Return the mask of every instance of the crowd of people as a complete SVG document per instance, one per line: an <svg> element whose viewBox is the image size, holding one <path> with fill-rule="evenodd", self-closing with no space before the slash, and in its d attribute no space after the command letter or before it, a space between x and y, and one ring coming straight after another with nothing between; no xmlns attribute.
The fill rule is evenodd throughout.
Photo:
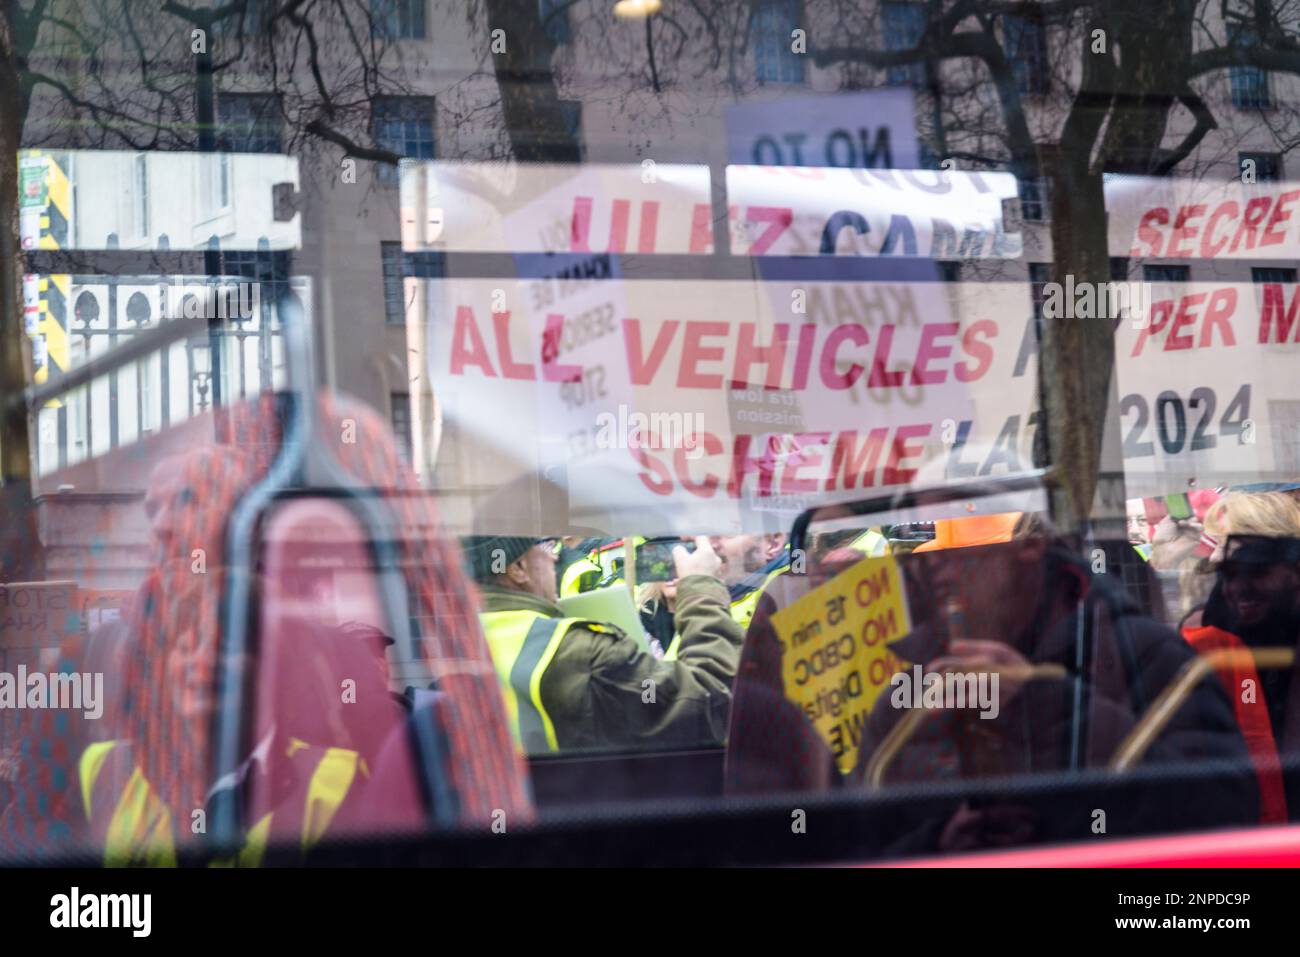
<svg viewBox="0 0 1300 957"><path fill-rule="evenodd" d="M1156 582L1165 607L1146 606L1036 512L844 528L811 537L808 556L794 556L784 534L701 536L668 543L644 538L472 535L458 541L410 534L397 551L411 628L400 628L373 568L374 544L348 510L328 501L296 500L275 511L263 529L246 644L232 650L226 589L239 557L222 554L230 511L268 471L277 421L270 408L253 406L227 416L227 441L184 452L157 465L145 503L152 530L152 567L123 617L60 649L63 670L98 669L110 677L110 699L101 722L34 713L8 721L6 740L23 749L0 790L0 839L7 854L90 847L109 864L170 864L214 827L234 821L239 842L216 849L209 863L256 865L272 843L295 841L303 852L338 832L484 825L500 814L532 820L528 762L550 754L611 749L726 748L725 789L730 794L857 789L1114 767L1161 696L1203 656L1211 664L1133 758L1149 765L1222 761L1242 766L1185 809L1198 825L1286 821L1285 758L1300 748L1300 698L1294 652L1300 640L1300 502L1294 491L1220 490L1145 502L1130 509L1130 558ZM846 769L782 684L782 648L772 617L866 557L895 556L907 585L911 631L890 648L896 661L938 672L998 673L1002 678L995 718L949 710L911 727L884 693L853 730L856 762ZM373 434L365 456L334 446L359 479L381 490L405 529L438 527L430 495L421 495L383 426L361 409L348 410ZM961 806L899 840L947 850L1054 835L1052 825L994 804ZM573 611L572 598L623 595L632 618ZM636 581L637 553L667 546L671 570ZM220 770L214 733L242 729L240 759ZM212 556L201 570L193 557L206 548Z"/></svg>

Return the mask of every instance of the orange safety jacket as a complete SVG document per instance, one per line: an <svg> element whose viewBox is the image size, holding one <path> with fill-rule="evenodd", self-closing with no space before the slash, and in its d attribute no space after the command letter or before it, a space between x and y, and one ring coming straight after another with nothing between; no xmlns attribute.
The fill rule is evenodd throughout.
<svg viewBox="0 0 1300 957"><path fill-rule="evenodd" d="M1218 668L1218 675L1232 703L1258 778L1260 799L1260 823L1287 822L1287 805L1283 780L1270 718L1257 670L1252 662L1244 660ZM1199 654L1205 655L1224 650L1247 650L1247 646L1236 635L1213 626L1184 627L1183 636ZM1257 691L1254 701L1244 701L1242 691L1248 679Z"/></svg>

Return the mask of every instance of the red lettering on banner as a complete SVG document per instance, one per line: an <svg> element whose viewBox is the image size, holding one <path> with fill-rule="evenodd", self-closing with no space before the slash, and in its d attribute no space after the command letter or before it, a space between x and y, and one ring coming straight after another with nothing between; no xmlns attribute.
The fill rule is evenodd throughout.
<svg viewBox="0 0 1300 957"><path fill-rule="evenodd" d="M976 360L974 365L963 362L958 362L953 373L959 382L972 382L982 377L991 366L994 356L994 352L990 344L977 338L981 334L990 339L995 338L999 331L997 323L992 320L984 319L971 324L964 332L961 340L963 349L972 359Z"/></svg>
<svg viewBox="0 0 1300 957"><path fill-rule="evenodd" d="M829 335L823 349L819 369L822 382L828 389L839 390L850 388L864 372L864 366L854 362L845 373L836 372L837 353L842 342L847 339L852 339L856 345L865 346L869 343L869 334L867 330L855 324L837 326Z"/></svg>
<svg viewBox="0 0 1300 957"><path fill-rule="evenodd" d="M1261 245L1270 245L1281 244L1286 240L1285 231L1279 232L1274 231L1276 227L1289 220L1291 211L1285 208L1286 204L1293 201L1300 196L1300 191L1287 191L1278 197L1261 239Z"/></svg>
<svg viewBox="0 0 1300 957"><path fill-rule="evenodd" d="M704 254L713 252L712 225L712 214L711 205L704 203L696 203L693 208L690 238L688 253L693 254Z"/></svg>
<svg viewBox="0 0 1300 957"><path fill-rule="evenodd" d="M831 467L827 490L832 491L837 489L837 473L843 475L845 489L856 489L859 476L863 476L863 488L874 485L874 475L888 432L887 428L882 427L871 430L860 448L856 444L856 431L839 432L833 449Z"/></svg>
<svg viewBox="0 0 1300 957"><path fill-rule="evenodd" d="M650 385L663 361L679 324L679 320L669 320L663 323L656 336L648 357L644 356L641 335L641 324L639 320L629 318L623 320L625 348L627 352L630 382L634 385Z"/></svg>
<svg viewBox="0 0 1300 957"><path fill-rule="evenodd" d="M630 213L630 202L625 199L615 199L612 204L609 242L607 244L607 251L621 253L625 251L628 231L628 225Z"/></svg>
<svg viewBox="0 0 1300 957"><path fill-rule="evenodd" d="M1144 252L1140 246L1134 246L1130 252L1130 257L1161 257L1162 239L1160 231L1152 227L1152 223L1169 224L1169 211L1162 207L1156 207L1146 211L1141 217L1137 230L1138 240L1147 244L1148 251Z"/></svg>
<svg viewBox="0 0 1300 957"><path fill-rule="evenodd" d="M522 380L536 380L535 367L530 363L518 363L513 360L509 338L510 312L493 313L493 320L500 364L503 378Z"/></svg>
<svg viewBox="0 0 1300 957"><path fill-rule="evenodd" d="M1235 253L1243 237L1247 239L1246 250L1254 250L1256 243L1256 233L1259 225L1266 215L1271 203L1271 199L1267 197L1257 197L1247 203L1242 219L1231 245L1230 252Z"/></svg>
<svg viewBox="0 0 1300 957"><path fill-rule="evenodd" d="M1232 287L1226 287L1213 292L1206 315L1199 344L1199 348L1205 348L1213 345L1213 330L1218 327L1223 346L1235 346L1235 336L1229 319L1235 311L1237 303L1237 290Z"/></svg>
<svg viewBox="0 0 1300 957"><path fill-rule="evenodd" d="M896 387L902 384L905 374L902 370L886 371L885 367L888 362L895 328L892 324L881 327L868 385L872 388L889 387Z"/></svg>
<svg viewBox="0 0 1300 957"><path fill-rule="evenodd" d="M643 471L638 473L638 477L648 490L654 494L662 496L669 496L673 490L672 474L667 467L647 451L634 442L629 442L629 451L632 456L642 467Z"/></svg>
<svg viewBox="0 0 1300 957"><path fill-rule="evenodd" d="M758 458L750 457L748 453L754 437L746 434L734 436L731 474L728 484L728 495L733 498L739 498L742 485L747 474L758 473L758 480L759 496L770 497L773 476L775 472L777 436L770 436L764 444L764 453Z"/></svg>
<svg viewBox="0 0 1300 957"><path fill-rule="evenodd" d="M466 366L479 366L487 377L497 377L489 357L486 346L478 329L472 308L468 306L457 306L453 332L450 365L450 375L463 375Z"/></svg>
<svg viewBox="0 0 1300 957"><path fill-rule="evenodd" d="M1194 239L1199 234L1199 227L1192 226L1190 221L1204 214L1206 207L1202 204L1180 207L1175 220L1166 256L1168 258L1185 258L1193 255L1193 250L1182 245L1184 240Z"/></svg>
<svg viewBox="0 0 1300 957"><path fill-rule="evenodd" d="M796 448L786 455L780 488L781 494L798 494L806 492L814 492L818 490L818 480L813 478L799 478L798 471L802 468L811 468L820 465L822 461L822 454L819 449L825 446L830 437L830 432L797 433L794 437Z"/></svg>
<svg viewBox="0 0 1300 957"><path fill-rule="evenodd" d="M697 388L714 389L722 387L723 377L721 373L710 375L699 371L700 362L721 361L726 353L723 347L705 347L701 341L706 337L726 336L730 326L725 322L691 320L686 322L681 361L676 384L680 388Z"/></svg>
<svg viewBox="0 0 1300 957"><path fill-rule="evenodd" d="M712 498L720 484L720 480L714 473L708 473L701 481L695 481L690 473L691 450L684 447L678 447L674 454L674 464L678 480L684 490L701 498ZM722 442L714 433L706 432L702 435L693 437L697 447L701 448L706 456L713 456L721 454L726 450Z"/></svg>
<svg viewBox="0 0 1300 957"><path fill-rule="evenodd" d="M738 344L730 386L734 389L750 387L749 374L754 364L766 365L765 388L773 390L780 388L790 328L788 324L778 323L774 325L772 342L765 346L756 346L755 341L758 327L756 323L741 323L739 327Z"/></svg>
<svg viewBox="0 0 1300 957"><path fill-rule="evenodd" d="M1287 341L1293 328L1297 328L1297 341L1300 341L1300 326L1296 324L1298 306L1300 306L1300 286L1293 286L1293 293L1290 304L1284 315L1285 296L1283 286L1277 282L1263 285L1263 298L1258 336L1259 343L1265 344L1269 342L1270 331L1276 323L1277 332L1274 343L1283 343Z"/></svg>
<svg viewBox="0 0 1300 957"><path fill-rule="evenodd" d="M907 469L903 467L903 460L921 455L924 445L909 444L909 439L922 439L928 436L932 430L932 425L928 423L911 426L900 426L897 430L891 448L891 453L882 477L882 485L908 484L916 474L916 468Z"/></svg>
<svg viewBox="0 0 1300 957"><path fill-rule="evenodd" d="M1173 300L1161 300L1152 304L1150 320L1137 337L1131 356L1135 357L1139 355L1147 339L1164 328L1168 323L1173 313L1174 304Z"/></svg>
<svg viewBox="0 0 1300 957"><path fill-rule="evenodd" d="M1225 201L1217 206L1210 219L1202 236L1201 248L1202 258L1210 259L1218 255L1229 240L1226 234L1218 241L1213 240L1216 225L1221 218L1235 219L1239 212L1238 204L1233 201Z"/></svg>
<svg viewBox="0 0 1300 957"><path fill-rule="evenodd" d="M748 222L768 223L768 225L752 243L749 250L749 255L763 255L792 223L793 211L788 207L751 206L746 209Z"/></svg>
<svg viewBox="0 0 1300 957"><path fill-rule="evenodd" d="M921 340L912 373L912 383L922 385L934 385L941 384L947 379L947 370L928 370L927 365L934 359L944 359L952 354L952 346L936 344L935 339L940 336L956 336L960 324L954 323L927 323L922 327Z"/></svg>
<svg viewBox="0 0 1300 957"><path fill-rule="evenodd" d="M571 221L571 252L589 252L589 238L593 201L592 197L584 196L577 196L574 200L574 208Z"/></svg>
<svg viewBox="0 0 1300 957"><path fill-rule="evenodd" d="M799 331L799 339L794 368L793 389L802 390L806 388L811 367L813 347L816 339L817 327L812 324L804 324Z"/></svg>
<svg viewBox="0 0 1300 957"><path fill-rule="evenodd" d="M1216 331L1223 346L1235 346L1235 336L1230 320L1238 301L1237 290L1232 287L1223 287L1212 291L1185 295L1176 300L1161 300L1152 304L1148 323L1138 334L1130 356L1136 357L1141 354L1147 341L1163 332L1167 332L1163 345L1163 351L1178 351L1194 348L1205 348L1214 345ZM1192 331L1199 319L1201 328L1198 342ZM1208 297L1208 305L1202 317L1200 309Z"/></svg>
<svg viewBox="0 0 1300 957"><path fill-rule="evenodd" d="M656 244L658 217L660 205L658 201L642 201L641 206L641 212L638 243L638 252L644 254L654 253Z"/></svg>
<svg viewBox="0 0 1300 957"><path fill-rule="evenodd" d="M835 434L830 469L822 473L826 448L831 440L831 432L753 435L743 434L732 437L730 470L726 483L726 495L733 499L741 498L748 477L756 475L754 495L760 498L772 497L778 487L780 494L803 494L823 489L834 492L841 476L845 487L907 484L916 475L908 460L921 454L924 439L932 433L933 424L925 423L898 427L890 444L891 454L877 482L877 468L890 431L886 426L872 430L859 445L857 433L849 429ZM707 454L692 460L690 448L684 446L672 450L671 466L649 449L633 444L629 450L642 469L637 478L654 494L667 497L674 492L674 476L685 492L700 498L714 498L723 480L715 466L726 451L723 441L713 433L705 433L695 441ZM762 449L751 452L756 440L762 444Z"/></svg>
<svg viewBox="0 0 1300 957"><path fill-rule="evenodd" d="M1203 292L1181 297L1178 310L1164 345L1164 351L1176 351L1193 348L1193 339L1191 335L1180 333L1180 329L1186 326L1194 324L1197 318L1195 310L1207 296Z"/></svg>

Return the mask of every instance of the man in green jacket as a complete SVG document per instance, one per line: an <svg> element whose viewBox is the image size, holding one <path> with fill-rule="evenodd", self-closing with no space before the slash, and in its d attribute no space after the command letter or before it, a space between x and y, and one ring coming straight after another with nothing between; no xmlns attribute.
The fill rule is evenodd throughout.
<svg viewBox="0 0 1300 957"><path fill-rule="evenodd" d="M569 749L634 745L664 747L724 743L734 680L744 633L730 616L728 588L716 577L721 561L703 536L694 552L674 549L678 583L676 619L681 641L676 661L659 660L615 625L566 617L556 603L556 553L552 541L521 537L473 536L463 540L468 564L481 589L482 609L480 616L517 740L528 754Z"/></svg>

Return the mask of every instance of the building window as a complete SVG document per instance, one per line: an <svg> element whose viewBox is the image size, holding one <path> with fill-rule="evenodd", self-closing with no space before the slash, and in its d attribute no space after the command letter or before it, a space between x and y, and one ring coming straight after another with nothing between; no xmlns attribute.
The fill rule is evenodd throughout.
<svg viewBox="0 0 1300 957"><path fill-rule="evenodd" d="M1027 177L1018 180L1017 185L1022 220L1028 222L1045 222L1049 220L1051 199L1050 189L1051 183L1049 177Z"/></svg>
<svg viewBox="0 0 1300 957"><path fill-rule="evenodd" d="M371 32L373 37L387 40L410 39L425 39L425 0L370 0Z"/></svg>
<svg viewBox="0 0 1300 957"><path fill-rule="evenodd" d="M239 37L252 38L267 29L271 16L274 12L275 0L243 0L243 4L227 4L223 6L230 8L226 14L215 19L214 28L217 33L228 38L235 38Z"/></svg>
<svg viewBox="0 0 1300 957"><path fill-rule="evenodd" d="M217 149L225 152L279 154L282 148L279 99L273 94L221 94L218 101L218 114Z"/></svg>
<svg viewBox="0 0 1300 957"><path fill-rule="evenodd" d="M1004 18L1003 23L1006 51L1019 92L1023 94L1045 94L1049 85L1046 34L1042 21L1036 18L1017 15L1009 15Z"/></svg>
<svg viewBox="0 0 1300 957"><path fill-rule="evenodd" d="M760 83L803 83L805 78L804 55L792 51L792 31L800 27L801 0L759 0L754 9L751 24L751 39L754 47L757 79Z"/></svg>
<svg viewBox="0 0 1300 957"><path fill-rule="evenodd" d="M1271 106L1271 97L1268 71L1252 66L1234 66L1229 69L1229 78L1232 102L1235 107L1243 109L1263 109ZM1258 38L1254 31L1245 27L1238 26L1230 31L1230 43L1244 47L1250 47L1258 44Z"/></svg>
<svg viewBox="0 0 1300 957"><path fill-rule="evenodd" d="M1297 273L1296 268L1280 267L1262 267L1252 269L1252 281L1256 284L1282 284L1291 285L1296 283Z"/></svg>
<svg viewBox="0 0 1300 957"><path fill-rule="evenodd" d="M390 396L390 421L400 450L409 465L413 460L413 447L412 424L409 393L403 392L392 392Z"/></svg>
<svg viewBox="0 0 1300 957"><path fill-rule="evenodd" d="M200 168L199 183L201 206L204 215L211 217L228 210L231 204L231 178L230 156L225 153L201 154L199 160Z"/></svg>
<svg viewBox="0 0 1300 957"><path fill-rule="evenodd" d="M379 147L394 152L405 158L419 160L432 160L435 155L433 99L424 97L389 97L375 100L373 110L374 138ZM382 163L378 168L378 178L381 183L396 185L400 180L400 171L396 168Z"/></svg>
<svg viewBox="0 0 1300 957"><path fill-rule="evenodd" d="M383 289L386 323L401 325L405 323L406 305L403 279L408 278L432 279L444 277L443 258L439 253L404 253L400 242L381 242L381 260Z"/></svg>
<svg viewBox="0 0 1300 957"><path fill-rule="evenodd" d="M915 49L922 38L926 24L926 6L915 2L886 2L882 5L885 49L889 51L902 51ZM925 62L919 62L887 68L887 81L888 85L923 87L926 81Z"/></svg>
<svg viewBox="0 0 1300 957"><path fill-rule="evenodd" d="M569 18L569 8L572 4L567 0L539 0L539 11L543 30L554 45L559 46L565 45L571 42L571 30Z"/></svg>
<svg viewBox="0 0 1300 957"><path fill-rule="evenodd" d="M383 291L386 323L403 325L405 321L405 300L403 278L403 254L400 242L382 242L381 247L381 257L383 281Z"/></svg>
<svg viewBox="0 0 1300 957"><path fill-rule="evenodd" d="M1189 267L1177 265L1144 265L1143 270L1143 280L1148 283L1186 283L1189 279Z"/></svg>
<svg viewBox="0 0 1300 957"><path fill-rule="evenodd" d="M284 251L272 251L268 249L225 251L221 253L221 270L223 275L257 283L264 313L276 306L281 298L289 293L289 253Z"/></svg>
<svg viewBox="0 0 1300 957"><path fill-rule="evenodd" d="M1264 152L1238 152L1238 171L1243 174L1250 168L1245 165L1249 162L1253 164L1253 174L1255 183L1269 183L1279 181L1282 177L1281 154Z"/></svg>
<svg viewBox="0 0 1300 957"><path fill-rule="evenodd" d="M131 201L134 235L141 238L147 238L150 234L148 157L145 153L134 156L132 171Z"/></svg>

